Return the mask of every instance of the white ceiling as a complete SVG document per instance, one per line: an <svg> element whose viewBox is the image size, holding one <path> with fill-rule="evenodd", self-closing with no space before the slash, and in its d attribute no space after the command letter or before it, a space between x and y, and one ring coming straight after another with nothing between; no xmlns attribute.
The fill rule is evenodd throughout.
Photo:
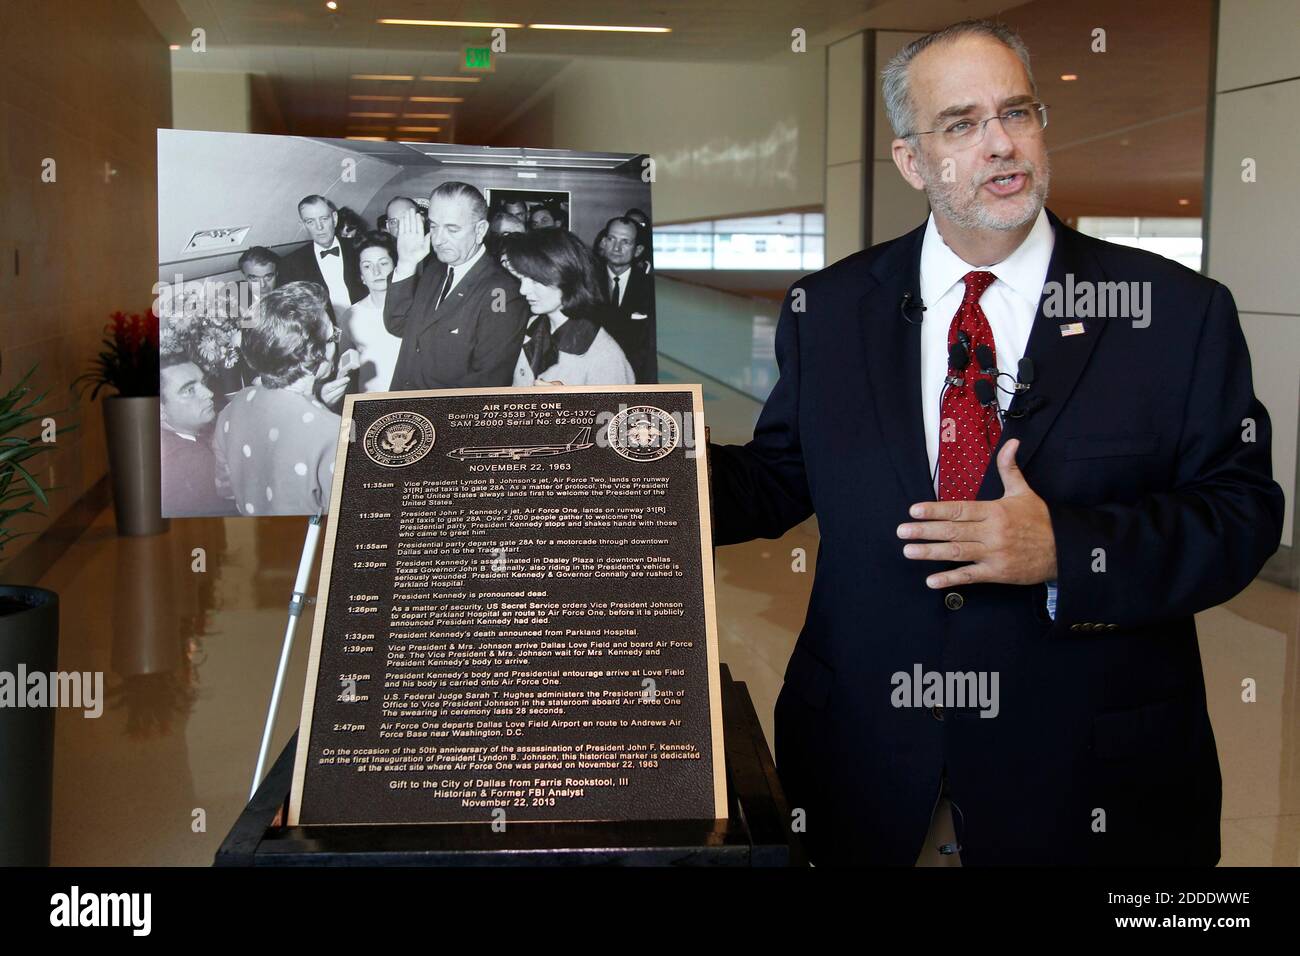
<svg viewBox="0 0 1300 956"><path fill-rule="evenodd" d="M451 120L404 120L401 125L440 125L441 133L399 135L465 143L489 143L498 123L572 61L583 56L674 61L759 61L787 56L792 28L806 29L810 49L865 27L924 30L967 16L997 14L1021 31L1032 51L1043 98L1052 108L1049 138L1054 164L1054 206L1069 205L1075 214L1197 215L1200 211L1209 67L1211 0L1037 0L1021 4L982 0L645 0L511 0L468 2L421 0L342 0L333 15L318 0L137 0L168 40L181 45L172 62L181 70L233 70L265 77L261 97L280 118L283 131L310 136L364 135L356 126L394 124L394 120L348 117L349 112L395 112L402 102L351 100L351 96L462 96L461 104L424 103L407 111L451 114ZM427 18L670 26L669 34L630 34L512 29L506 32L508 53L479 83L383 82L350 79L354 74L457 75L463 43L487 43L487 29L394 27L375 23L379 17ZM206 30L207 51L199 54L188 48L193 27ZM1092 29L1107 30L1107 53L1090 52ZM1061 73L1079 74L1076 82L1061 82Z"/></svg>

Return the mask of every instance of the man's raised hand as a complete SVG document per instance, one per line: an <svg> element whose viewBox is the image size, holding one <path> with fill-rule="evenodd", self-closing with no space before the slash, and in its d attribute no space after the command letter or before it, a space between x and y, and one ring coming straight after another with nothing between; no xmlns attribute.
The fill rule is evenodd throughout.
<svg viewBox="0 0 1300 956"><path fill-rule="evenodd" d="M400 214L398 218L397 252L398 260L393 276L393 281L399 281L414 275L417 265L430 254L431 243L429 234L424 231L421 210L413 209Z"/></svg>

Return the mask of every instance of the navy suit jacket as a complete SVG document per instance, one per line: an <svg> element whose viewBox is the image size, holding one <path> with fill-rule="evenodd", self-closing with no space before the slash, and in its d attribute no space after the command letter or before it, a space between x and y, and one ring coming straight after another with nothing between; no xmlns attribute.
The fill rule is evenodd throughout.
<svg viewBox="0 0 1300 956"><path fill-rule="evenodd" d="M485 251L440 305L436 303L446 279L447 265L427 257L428 269L388 286L383 319L389 333L403 338L391 383L391 390L510 386L522 345L529 314L528 302L519 294L519 283Z"/></svg>
<svg viewBox="0 0 1300 956"><path fill-rule="evenodd" d="M622 279L626 284L621 303L613 308L604 326L620 345L633 368L637 384L657 382L657 340L655 320L654 279L643 271L640 262L634 262ZM599 275L608 301L611 291L608 286L608 272L603 263ZM632 319L633 315L639 313L644 318Z"/></svg>
<svg viewBox="0 0 1300 956"><path fill-rule="evenodd" d="M1279 544L1284 497L1271 478L1269 418L1253 392L1249 356L1232 297L1225 287L1160 256L1083 236L1051 216L1056 237L1047 282L1151 282L1151 315L1146 328L1126 319L1036 316L1026 348L1036 373L1023 418L1007 420L1000 440L1021 439L1017 460L1029 484L1049 507L1057 551L1059 595L1055 621L1045 611L1045 586L971 585L942 592L925 587L925 576L952 565L905 560L896 530L913 502L934 499L921 413L919 259L924 228L847 258L796 283L785 300L775 337L780 376L746 446L711 446L715 544L776 537L816 512L821 537L809 607L775 708L776 760L792 807L805 810L807 846L814 862L912 864L920 851L946 768L963 863L1214 863L1219 857L1220 776L1192 614L1231 598L1250 582ZM963 709L895 706L896 673L911 674L932 671L998 675L998 716L983 719L974 704ZM977 498L998 499L1003 487L992 460ZM1061 335L1061 324L1083 321L1084 334ZM950 322L951 316L924 313L924 321Z"/></svg>

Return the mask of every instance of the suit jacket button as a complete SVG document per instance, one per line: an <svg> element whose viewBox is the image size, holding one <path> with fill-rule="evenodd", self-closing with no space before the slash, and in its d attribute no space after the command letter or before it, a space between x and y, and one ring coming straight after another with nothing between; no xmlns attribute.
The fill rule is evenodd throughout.
<svg viewBox="0 0 1300 956"><path fill-rule="evenodd" d="M944 600L945 606L950 610L956 611L962 608L964 604L964 598L959 592L950 592L945 595Z"/></svg>
<svg viewBox="0 0 1300 956"><path fill-rule="evenodd" d="M944 707L937 705L932 707L932 716L939 721L944 721Z"/></svg>

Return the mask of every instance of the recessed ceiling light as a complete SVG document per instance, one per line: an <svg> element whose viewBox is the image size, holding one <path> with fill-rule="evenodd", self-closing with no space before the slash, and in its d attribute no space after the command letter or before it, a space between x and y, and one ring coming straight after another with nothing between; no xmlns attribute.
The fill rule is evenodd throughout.
<svg viewBox="0 0 1300 956"><path fill-rule="evenodd" d="M387 137L372 136L347 136L346 140L378 142L387 142Z"/></svg>
<svg viewBox="0 0 1300 956"><path fill-rule="evenodd" d="M181 47L179 44L169 44L169 50L174 51L179 51Z"/></svg>
<svg viewBox="0 0 1300 956"><path fill-rule="evenodd" d="M420 119L443 120L452 118L450 113L405 113L402 118L405 119Z"/></svg>
<svg viewBox="0 0 1300 956"><path fill-rule="evenodd" d="M589 31L610 32L663 33L672 32L671 28L663 27L641 26L589 25L567 24L553 24L531 23L528 28L547 30Z"/></svg>
<svg viewBox="0 0 1300 956"><path fill-rule="evenodd" d="M1182 206L1186 206L1190 205L1190 200L1186 198L1178 198L1178 205Z"/></svg>
<svg viewBox="0 0 1300 956"><path fill-rule="evenodd" d="M397 95L377 95L351 94L348 99L358 101L374 101L399 102L404 98Z"/></svg>
<svg viewBox="0 0 1300 956"><path fill-rule="evenodd" d="M1078 80L1078 75L1070 73L1068 74L1063 74L1060 76L1060 80L1068 82Z"/></svg>
<svg viewBox="0 0 1300 956"><path fill-rule="evenodd" d="M523 23L440 20L380 18L377 23L385 25L395 25L441 27L496 28L523 28Z"/></svg>
<svg viewBox="0 0 1300 956"><path fill-rule="evenodd" d="M431 133L440 132L442 128L435 126L399 126L396 128L398 132Z"/></svg>
<svg viewBox="0 0 1300 956"><path fill-rule="evenodd" d="M409 102L428 103L464 103L463 97L416 96L409 97Z"/></svg>
<svg viewBox="0 0 1300 956"><path fill-rule="evenodd" d="M481 77L475 76L443 76L425 75L420 77L421 82L448 82L477 83L481 81Z"/></svg>
<svg viewBox="0 0 1300 956"><path fill-rule="evenodd" d="M347 113L349 117L357 118L378 119L394 119L398 116L396 112L358 112L354 111Z"/></svg>
<svg viewBox="0 0 1300 956"><path fill-rule="evenodd" d="M338 9L338 3L334 0L327 0L325 5L329 10L334 11Z"/></svg>
<svg viewBox="0 0 1300 956"><path fill-rule="evenodd" d="M367 74L353 74L350 79L357 80L389 81L402 82L409 82L415 80L413 75L368 74Z"/></svg>

